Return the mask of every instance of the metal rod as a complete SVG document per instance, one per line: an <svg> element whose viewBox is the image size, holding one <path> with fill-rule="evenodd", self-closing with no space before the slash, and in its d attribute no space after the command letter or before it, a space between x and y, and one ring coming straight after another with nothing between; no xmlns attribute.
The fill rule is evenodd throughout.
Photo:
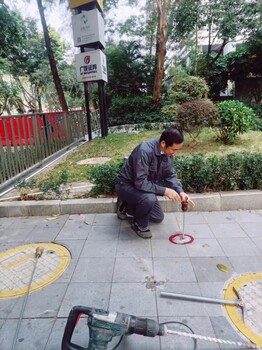
<svg viewBox="0 0 262 350"><path fill-rule="evenodd" d="M182 236L179 238L182 240L184 240L185 224L185 211L183 211L182 227Z"/></svg>
<svg viewBox="0 0 262 350"><path fill-rule="evenodd" d="M23 317L24 312L27 302L32 283L37 265L38 259L42 256L43 252L43 248L41 247L37 247L35 253L34 259L33 270L31 274L30 279L25 297L23 301L22 308L20 314L19 321L18 321L15 333L13 340L12 347L11 349L14 350L17 340Z"/></svg>
<svg viewBox="0 0 262 350"><path fill-rule="evenodd" d="M184 294L180 294L168 292L160 292L160 296L163 297L178 299L183 300L195 301L211 303L218 304L231 305L240 306L242 307L241 301L239 300L227 300L214 298L198 296L188 295Z"/></svg>

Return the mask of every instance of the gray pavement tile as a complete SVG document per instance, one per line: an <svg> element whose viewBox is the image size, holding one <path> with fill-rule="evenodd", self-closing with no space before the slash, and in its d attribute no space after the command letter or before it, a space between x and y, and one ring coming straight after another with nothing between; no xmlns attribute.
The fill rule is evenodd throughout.
<svg viewBox="0 0 262 350"><path fill-rule="evenodd" d="M262 217L257 211L253 210L242 210L238 211L232 211L230 212L232 216L237 222L241 223L248 222L246 223L253 222L261 222L262 224Z"/></svg>
<svg viewBox="0 0 262 350"><path fill-rule="evenodd" d="M261 253L254 243L252 241L250 238L222 238L217 240L225 253L225 255L229 257L232 256L257 256L261 255Z"/></svg>
<svg viewBox="0 0 262 350"><path fill-rule="evenodd" d="M68 222L83 223L89 223L91 226L93 222L95 217L95 214L73 214L68 216Z"/></svg>
<svg viewBox="0 0 262 350"><path fill-rule="evenodd" d="M191 317L185 316L183 317L171 317L165 318L161 317L159 321L162 322L172 322L172 321L184 323L185 326L179 324L172 324L166 326L170 329L177 331L191 333L191 332L186 326L189 326L195 334L211 337L215 337L214 330L209 317L201 316L195 316ZM194 349L194 341L190 338L184 336L174 335L171 334L160 338L161 346L161 350L171 350L175 349L184 350L189 350ZM219 345L215 343L207 342L209 341L197 340L197 350L219 350Z"/></svg>
<svg viewBox="0 0 262 350"><path fill-rule="evenodd" d="M44 350L48 338L54 323L54 319L22 319L21 326L19 331L15 349L18 350ZM11 349L17 325L18 320L7 320L3 326L1 330L0 339L0 349L3 350Z"/></svg>
<svg viewBox="0 0 262 350"><path fill-rule="evenodd" d="M164 219L161 224L162 225L170 225L168 226L173 227L177 228L178 224L178 219L182 214L182 212L174 212L172 213L164 213Z"/></svg>
<svg viewBox="0 0 262 350"><path fill-rule="evenodd" d="M33 227L21 228L15 227L7 229L9 228L2 230L0 230L0 243L16 242L17 243L22 244L25 240L30 234L33 230Z"/></svg>
<svg viewBox="0 0 262 350"><path fill-rule="evenodd" d="M56 317L60 305L67 289L68 285L67 283L54 283L38 291L29 294L25 308L23 314L23 318L45 318ZM19 318L24 301L25 296L19 297L19 301L16 305L12 310L8 318Z"/></svg>
<svg viewBox="0 0 262 350"><path fill-rule="evenodd" d="M223 292L225 283L221 282L201 282L198 284L201 292L201 295L205 297L224 299ZM214 304L202 302L202 306L205 310L208 315L211 316L219 316L224 315L225 311L223 306L219 304Z"/></svg>
<svg viewBox="0 0 262 350"><path fill-rule="evenodd" d="M113 272L114 268L115 260L114 258L96 258L80 258L77 264L74 272L72 278L72 282L111 282L112 280Z"/></svg>
<svg viewBox="0 0 262 350"><path fill-rule="evenodd" d="M70 262L69 266L67 268L63 273L55 282L58 283L68 283L70 282L78 261L78 259L71 259Z"/></svg>
<svg viewBox="0 0 262 350"><path fill-rule="evenodd" d="M5 319L9 317L11 313L11 312L16 306L19 302L19 298L1 298L0 301L0 319Z"/></svg>
<svg viewBox="0 0 262 350"><path fill-rule="evenodd" d="M158 315L161 316L207 316L207 314L201 303L190 301L182 300L178 300L173 298L169 298L160 296L161 289L157 294L157 305ZM163 291L167 292L192 295L200 296L200 290L197 283L166 283L163 287Z"/></svg>
<svg viewBox="0 0 262 350"><path fill-rule="evenodd" d="M230 261L235 271L235 272L240 274L244 273L261 272L262 268L262 254L261 256L245 257L242 256L238 257L239 256L233 257L229 257L229 261Z"/></svg>
<svg viewBox="0 0 262 350"><path fill-rule="evenodd" d="M153 276L153 264L151 258L116 258L115 267L113 277L113 282L145 282L146 278Z"/></svg>
<svg viewBox="0 0 262 350"><path fill-rule="evenodd" d="M225 254L221 248L221 247L216 239L205 238L201 238L199 239L195 239L191 244L187 244L186 247L188 251L189 256L192 257L198 257L219 256L224 256Z"/></svg>
<svg viewBox="0 0 262 350"><path fill-rule="evenodd" d="M73 306L80 305L97 308L100 308L106 310L108 309L110 292L111 290L111 283L70 283L70 284L63 300L61 304L60 309L58 313L58 317L68 317L70 311Z"/></svg>
<svg viewBox="0 0 262 350"><path fill-rule="evenodd" d="M0 246L0 252L3 253L10 249L14 248L20 245L19 243L15 242L11 242L7 243L1 243Z"/></svg>
<svg viewBox="0 0 262 350"><path fill-rule="evenodd" d="M94 219L93 222L93 226L108 226L120 226L121 222L122 221L118 219L116 214L111 214L105 213L107 214L97 214Z"/></svg>
<svg viewBox="0 0 262 350"><path fill-rule="evenodd" d="M257 237L259 238L253 238L252 240L255 245L260 249L260 250L262 254L262 237ZM261 268L262 270L262 267Z"/></svg>
<svg viewBox="0 0 262 350"><path fill-rule="evenodd" d="M82 251L83 247L85 243L85 240L68 240L62 241L56 240L56 242L55 243L63 245L64 247L68 249L70 253L72 258L74 259L78 259Z"/></svg>
<svg viewBox="0 0 262 350"><path fill-rule="evenodd" d="M81 255L81 259L83 257L108 257L108 258L117 256L116 255L116 253L118 241L116 240L109 241L107 240L99 240L94 241L90 240L87 240L84 245Z"/></svg>
<svg viewBox="0 0 262 350"><path fill-rule="evenodd" d="M205 216L200 212L191 212L189 211L185 213L185 221L186 223L191 225L192 224L206 224L207 222Z"/></svg>
<svg viewBox="0 0 262 350"><path fill-rule="evenodd" d="M130 226L130 224L126 225L121 225L120 229L119 240L135 240L142 241L142 239L134 232Z"/></svg>
<svg viewBox="0 0 262 350"><path fill-rule="evenodd" d="M220 338L224 340L230 340L232 341L246 343L246 340L243 339L232 326L230 322L226 317L222 316L218 317L210 317L211 322L213 326L214 331L217 338ZM229 346L225 344L221 344L219 349L229 349ZM238 348L237 344L236 346L230 346L230 348L237 349L239 349ZM246 350L249 348L247 347L242 347L240 348Z"/></svg>
<svg viewBox="0 0 262 350"><path fill-rule="evenodd" d="M185 231L184 233L188 234L194 237L195 238L214 238L214 236L208 224L187 224L186 222L185 227Z"/></svg>
<svg viewBox="0 0 262 350"><path fill-rule="evenodd" d="M43 219L38 220L38 222L36 224L37 227L58 227L62 228L67 221L68 219L68 215L59 215L57 216L48 216L40 217Z"/></svg>
<svg viewBox="0 0 262 350"><path fill-rule="evenodd" d="M56 350L61 349L62 340L65 328L66 322L67 322L67 318L62 318L60 319L56 319L51 332L49 336L49 338L46 345L44 349L47 350Z"/></svg>
<svg viewBox="0 0 262 350"><path fill-rule="evenodd" d="M128 258L133 257L135 258L140 257L152 257L151 244L150 240L119 240L117 248L117 251L116 256L119 257L124 257Z"/></svg>
<svg viewBox="0 0 262 350"><path fill-rule="evenodd" d="M119 236L120 226L92 226L88 237L89 240L117 240Z"/></svg>
<svg viewBox="0 0 262 350"><path fill-rule="evenodd" d="M250 222L248 223L240 223L240 225L244 231L245 231L248 236L252 238L258 237L262 237L262 224L259 222Z"/></svg>
<svg viewBox="0 0 262 350"><path fill-rule="evenodd" d="M209 224L210 227L213 233L216 238L224 238L231 237L229 238L240 237L247 237L246 233L245 232L238 223L234 222L229 222L231 223L226 223L218 224L220 223L213 224Z"/></svg>
<svg viewBox="0 0 262 350"><path fill-rule="evenodd" d="M155 292L147 288L145 283L113 283L111 293L109 305L109 310L114 311L121 312L137 316L144 317L152 317L157 315L156 309L156 305Z"/></svg>
<svg viewBox="0 0 262 350"><path fill-rule="evenodd" d="M202 213L208 223L225 223L234 222L234 220L231 214L231 212L227 211L220 211L216 212L204 212Z"/></svg>
<svg viewBox="0 0 262 350"><path fill-rule="evenodd" d="M189 258L155 258L153 263L154 265L154 275L155 279L168 282L195 282L196 278L191 262Z"/></svg>
<svg viewBox="0 0 262 350"><path fill-rule="evenodd" d="M168 240L170 236L176 234L174 233L180 232L178 225L179 224L174 225L160 224L152 224L154 225L150 225L150 228L152 233L152 237L153 241L155 238L156 240L163 239L161 240L165 239Z"/></svg>
<svg viewBox="0 0 262 350"><path fill-rule="evenodd" d="M61 349L61 346L64 333L67 320L66 318L60 318L55 321L55 322L54 326L50 335L47 343L45 347L45 350L57 350ZM86 349L87 349L89 340L89 330L87 324L87 318L85 317L81 317L74 330L71 340L72 343L77 346L81 346Z"/></svg>
<svg viewBox="0 0 262 350"><path fill-rule="evenodd" d="M221 282L225 281L230 278L233 272L234 274L234 269L230 262L231 261L227 258L222 256L220 257L192 257L191 260L192 265L198 282ZM222 264L226 266L227 267L229 271L228 272L224 272L218 269L217 266L218 264Z"/></svg>
<svg viewBox="0 0 262 350"><path fill-rule="evenodd" d="M6 228L11 226L13 222L13 220L12 220L13 218L8 218L10 217L6 218L2 217L0 219L0 228Z"/></svg>
<svg viewBox="0 0 262 350"><path fill-rule="evenodd" d="M53 228L47 227L49 228L38 228L34 227L30 234L25 238L24 243L46 242L50 242L54 241L60 230L60 228L53 227Z"/></svg>
<svg viewBox="0 0 262 350"><path fill-rule="evenodd" d="M88 235L91 230L91 226L86 224L82 222L67 221L56 238L58 240L68 240L66 239L73 240L78 240L87 239Z"/></svg>
<svg viewBox="0 0 262 350"><path fill-rule="evenodd" d="M188 254L185 245L179 245L171 243L169 240L153 240L151 241L152 247L152 253L154 258L158 257L162 258L169 257L188 257Z"/></svg>

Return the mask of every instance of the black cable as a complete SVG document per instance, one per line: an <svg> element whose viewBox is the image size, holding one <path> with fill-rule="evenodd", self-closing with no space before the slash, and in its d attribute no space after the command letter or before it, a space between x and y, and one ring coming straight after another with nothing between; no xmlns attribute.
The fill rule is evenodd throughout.
<svg viewBox="0 0 262 350"><path fill-rule="evenodd" d="M183 326L184 326L190 330L192 334L195 334L193 330L189 326L184 323L176 321L171 321L169 322L164 322L159 324L159 325L174 324L179 324ZM197 348L197 339L193 339L194 343L194 347L193 350L196 350Z"/></svg>
<svg viewBox="0 0 262 350"><path fill-rule="evenodd" d="M112 350L116 350L119 346L123 339L124 335L124 333L120 338L120 339L116 345L115 344L114 348L110 349Z"/></svg>

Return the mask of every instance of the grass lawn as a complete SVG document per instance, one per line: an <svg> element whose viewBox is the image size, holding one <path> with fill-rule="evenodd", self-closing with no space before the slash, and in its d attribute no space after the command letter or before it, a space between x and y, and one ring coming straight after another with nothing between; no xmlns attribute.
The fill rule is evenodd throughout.
<svg viewBox="0 0 262 350"><path fill-rule="evenodd" d="M138 133L126 133L109 135L105 138L97 138L84 144L74 151L61 161L54 167L50 169L36 178L37 181L45 179L51 176L55 177L64 170L66 170L69 176L68 183L87 181L90 165L78 165L77 162L88 158L99 157L112 157L112 159L120 159L129 155L133 148L141 142L148 139L160 136L161 132L160 130L152 130L150 131L142 131ZM199 137L198 144L193 144L188 135L185 135L185 142L182 150L176 155L198 153L222 155L228 153L232 153L244 151L251 152L262 152L262 131L251 131L238 137L234 145L224 145L217 142L215 132L209 129L204 129Z"/></svg>

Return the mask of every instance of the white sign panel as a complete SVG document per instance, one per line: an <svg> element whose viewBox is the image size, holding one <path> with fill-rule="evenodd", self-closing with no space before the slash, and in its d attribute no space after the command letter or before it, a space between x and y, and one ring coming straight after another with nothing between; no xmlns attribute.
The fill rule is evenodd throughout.
<svg viewBox="0 0 262 350"><path fill-rule="evenodd" d="M107 82L107 72L106 57L104 53L100 50L94 50L75 55L77 74L77 81L80 82L96 81L101 80Z"/></svg>
<svg viewBox="0 0 262 350"><path fill-rule="evenodd" d="M98 9L94 9L89 11L83 11L79 14L73 16L72 19L73 34L74 46L76 47L87 44L98 42L100 42L103 48L105 47L104 28L104 20L101 14Z"/></svg>

